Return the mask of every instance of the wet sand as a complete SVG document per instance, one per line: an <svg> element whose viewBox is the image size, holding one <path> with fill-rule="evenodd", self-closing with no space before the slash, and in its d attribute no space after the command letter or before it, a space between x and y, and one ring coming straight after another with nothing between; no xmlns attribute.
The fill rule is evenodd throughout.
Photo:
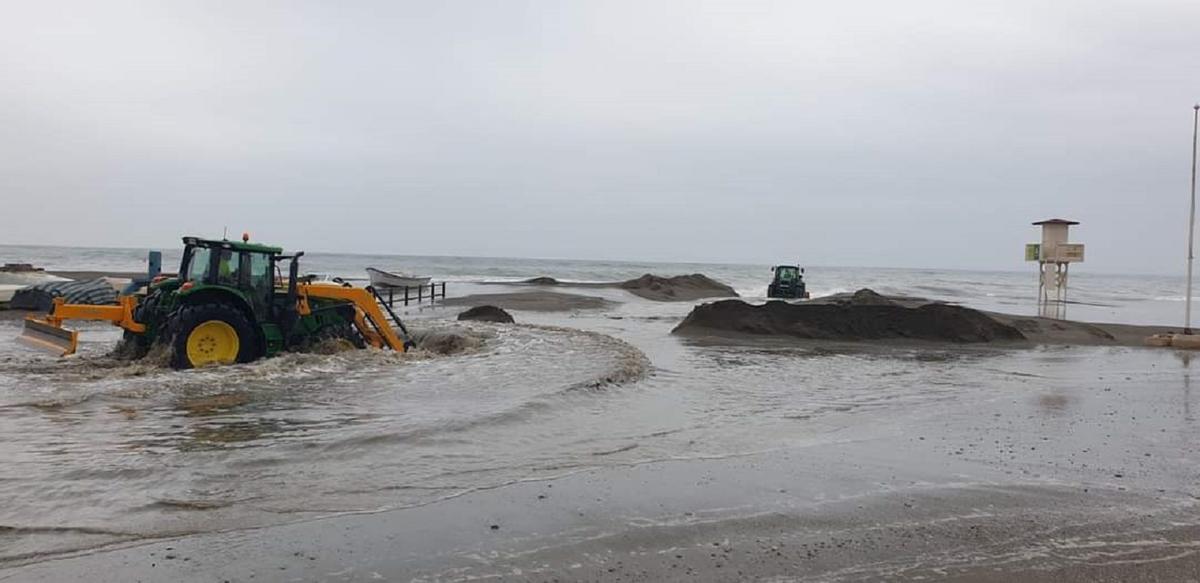
<svg viewBox="0 0 1200 583"><path fill-rule="evenodd" d="M525 292L486 294L478 294L449 298L441 302L442 305L449 306L477 307L487 305L491 305L507 310L544 311L542 312L603 309L612 307L615 303L600 297L545 291L531 291Z"/></svg>
<svg viewBox="0 0 1200 583"><path fill-rule="evenodd" d="M1080 322L1068 320L1058 320L1046 318L1017 316L992 312L985 312L992 317L1021 331L1026 337L1029 343L1044 345L1086 346L1090 345L1133 346L1144 346L1146 338L1156 334L1181 333L1179 327Z"/></svg>
<svg viewBox="0 0 1200 583"><path fill-rule="evenodd" d="M0 322L10 321L19 322L23 320L28 316L33 315L35 316L43 314L41 312L28 310L14 309L0 309Z"/></svg>

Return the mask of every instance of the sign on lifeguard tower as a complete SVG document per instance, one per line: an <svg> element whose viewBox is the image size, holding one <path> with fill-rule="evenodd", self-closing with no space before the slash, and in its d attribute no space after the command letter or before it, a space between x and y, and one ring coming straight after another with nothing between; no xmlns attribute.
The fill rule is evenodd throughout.
<svg viewBox="0 0 1200 583"><path fill-rule="evenodd" d="M1084 262L1084 244L1069 243L1068 230L1070 226L1080 224L1075 221L1060 219L1050 219L1032 223L1042 227L1042 243L1027 244L1025 250L1025 261L1036 261L1039 267L1038 278L1038 296L1039 316L1060 319L1065 317L1065 312L1069 267L1071 263Z"/></svg>

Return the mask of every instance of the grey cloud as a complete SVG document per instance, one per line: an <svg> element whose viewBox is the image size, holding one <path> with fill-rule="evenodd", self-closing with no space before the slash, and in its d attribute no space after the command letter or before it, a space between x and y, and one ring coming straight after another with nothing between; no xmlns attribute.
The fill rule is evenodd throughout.
<svg viewBox="0 0 1200 583"><path fill-rule="evenodd" d="M814 264L1021 268L1021 245L1037 237L1029 221L1059 214L1083 221L1077 236L1089 245L1088 269L1175 273L1183 261L1191 103L1200 96L1196 2L602 2L284 2L8 3L0 29L0 168L3 178L2 243L171 246L182 232L212 234L225 225L292 247L334 251L768 262L799 256Z"/></svg>

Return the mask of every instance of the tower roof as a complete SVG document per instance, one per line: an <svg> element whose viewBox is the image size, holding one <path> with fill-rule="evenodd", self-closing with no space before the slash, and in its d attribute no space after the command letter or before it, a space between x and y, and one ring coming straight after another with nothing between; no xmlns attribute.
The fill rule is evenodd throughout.
<svg viewBox="0 0 1200 583"><path fill-rule="evenodd" d="M1079 222L1058 218L1053 218L1031 223L1036 226L1041 225L1076 225L1080 224Z"/></svg>

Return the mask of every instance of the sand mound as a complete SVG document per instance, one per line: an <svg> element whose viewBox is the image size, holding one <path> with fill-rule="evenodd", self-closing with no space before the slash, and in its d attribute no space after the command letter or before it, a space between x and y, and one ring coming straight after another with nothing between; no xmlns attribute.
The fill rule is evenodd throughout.
<svg viewBox="0 0 1200 583"><path fill-rule="evenodd" d="M863 288L853 293L848 299L842 300L835 300L835 303L857 306L896 306L900 305L899 303L879 294L868 288Z"/></svg>
<svg viewBox="0 0 1200 583"><path fill-rule="evenodd" d="M414 342L418 350L438 355L454 355L477 350L483 345L483 339L469 330L459 329L443 329L441 330L431 330L413 331L411 338Z"/></svg>
<svg viewBox="0 0 1200 583"><path fill-rule="evenodd" d="M490 305L484 305L471 308L457 315L457 320L462 321L467 320L500 323L514 323L514 319L509 313L498 307Z"/></svg>
<svg viewBox="0 0 1200 583"><path fill-rule="evenodd" d="M640 277L618 284L619 287L641 297L656 301L688 301L716 297L739 297L734 289L702 274L683 275L666 278L650 274L646 274Z"/></svg>
<svg viewBox="0 0 1200 583"><path fill-rule="evenodd" d="M1025 340L1022 332L979 311L959 306L935 303L912 307L895 304L876 294L859 292L850 301L839 303L793 304L785 302L771 302L757 306L738 300L728 300L697 306L672 333L684 335L720 335L724 333L782 336L806 339L849 341L889 339L906 339L966 343Z"/></svg>
<svg viewBox="0 0 1200 583"><path fill-rule="evenodd" d="M555 286L589 288L610 288L623 289L640 297L656 301L691 301L704 298L727 297L738 297L736 291L729 286L701 274L684 275L668 277L646 274L641 277L621 282L564 282L548 276L539 276L506 285Z"/></svg>

